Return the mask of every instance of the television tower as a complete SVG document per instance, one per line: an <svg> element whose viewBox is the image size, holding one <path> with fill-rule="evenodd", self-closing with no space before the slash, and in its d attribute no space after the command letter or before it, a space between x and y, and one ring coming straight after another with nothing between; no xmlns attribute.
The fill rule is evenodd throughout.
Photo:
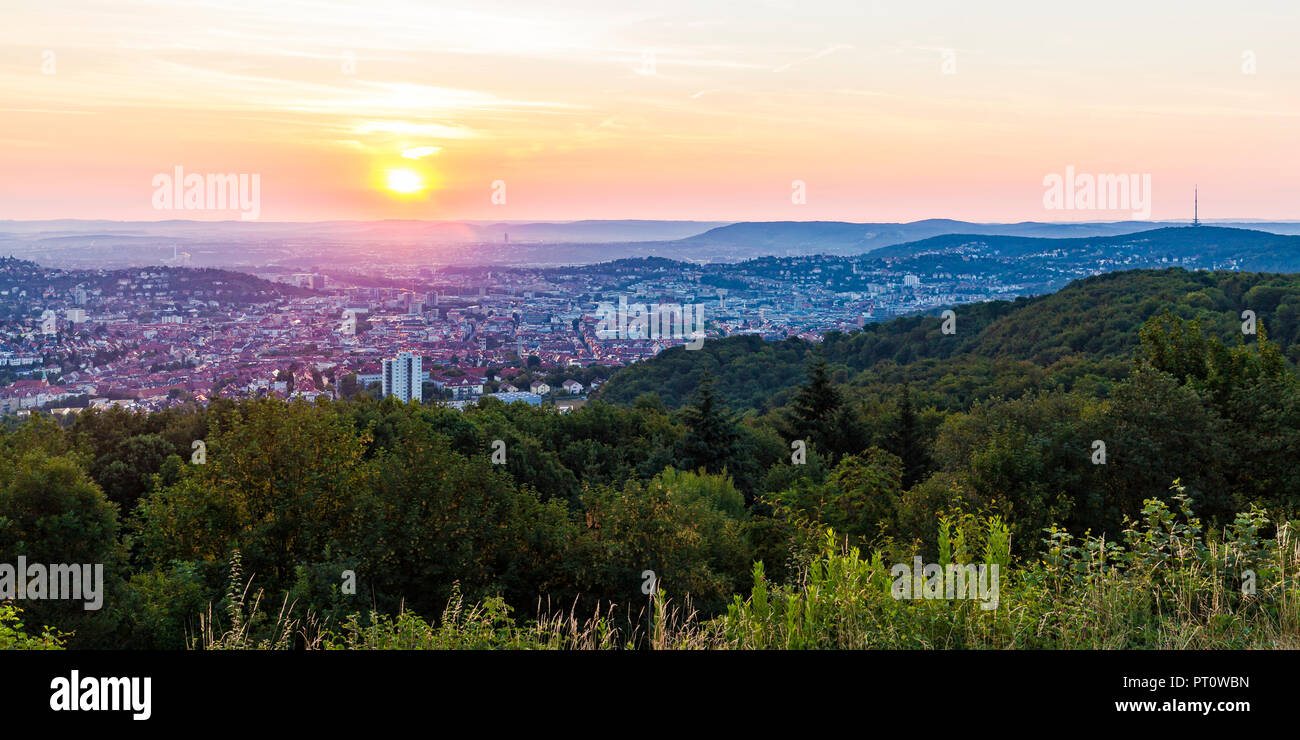
<svg viewBox="0 0 1300 740"><path fill-rule="evenodd" d="M1200 225L1198 217L1198 188L1194 185L1194 213L1193 226L1198 226Z"/></svg>

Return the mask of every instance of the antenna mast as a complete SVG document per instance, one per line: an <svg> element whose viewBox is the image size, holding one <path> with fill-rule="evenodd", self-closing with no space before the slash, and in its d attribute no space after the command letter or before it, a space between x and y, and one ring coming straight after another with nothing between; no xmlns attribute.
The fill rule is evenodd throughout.
<svg viewBox="0 0 1300 740"><path fill-rule="evenodd" d="M1199 226L1198 211L1198 188L1194 185L1194 215L1193 226Z"/></svg>

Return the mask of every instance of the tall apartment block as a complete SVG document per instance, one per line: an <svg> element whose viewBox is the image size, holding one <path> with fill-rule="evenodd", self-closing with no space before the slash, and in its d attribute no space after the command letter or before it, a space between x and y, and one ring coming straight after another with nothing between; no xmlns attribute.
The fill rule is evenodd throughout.
<svg viewBox="0 0 1300 740"><path fill-rule="evenodd" d="M421 357L408 352L399 352L396 358L384 359L382 363L382 391L384 396L394 396L405 403L412 400L422 402L422 378Z"/></svg>

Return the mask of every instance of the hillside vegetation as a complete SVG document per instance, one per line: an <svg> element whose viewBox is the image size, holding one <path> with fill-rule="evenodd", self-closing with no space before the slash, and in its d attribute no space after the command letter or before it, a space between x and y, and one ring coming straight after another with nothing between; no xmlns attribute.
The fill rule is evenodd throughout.
<svg viewBox="0 0 1300 740"><path fill-rule="evenodd" d="M1251 309L1290 361L1300 361L1300 275L1191 271L1168 269L1109 273L1077 281L1050 295L956 306L956 334L943 335L939 315L918 315L865 326L859 333L829 333L820 347L836 378L854 388L880 390L879 384L912 383L917 394L927 402L953 410L990 397L1016 397L1033 390L1086 386L1088 391L1105 397L1112 382L1127 373L1140 342L1138 330L1145 322L1166 311L1182 319L1197 321L1202 329L1232 344L1241 335L1241 311ZM601 398L616 403L630 403L643 393L653 393L671 409L685 404L706 370L716 375L719 396L736 411L780 405L798 384L815 345L795 339L775 343L745 336L706 342L698 352L676 347L619 372L601 390Z"/></svg>

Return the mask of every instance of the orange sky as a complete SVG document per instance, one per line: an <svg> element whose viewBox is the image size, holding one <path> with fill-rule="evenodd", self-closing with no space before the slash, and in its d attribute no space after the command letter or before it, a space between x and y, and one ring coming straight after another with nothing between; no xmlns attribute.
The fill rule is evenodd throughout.
<svg viewBox="0 0 1300 740"><path fill-rule="evenodd" d="M233 211L155 210L151 180L180 164L186 172L258 174L261 220L415 218L504 220L606 218L905 221L936 216L985 221L1119 219L1126 211L1046 211L1043 178L1072 164L1078 172L1151 174L1155 219L1189 217L1191 187L1200 184L1203 218L1300 218L1300 150L1294 142L1300 122L1300 12L1292 2L1255 2L1248 11L1217 2L1095 2L1063 12L1057 2L877 2L464 2L94 2L82 0L6 10L0 42L0 219L103 218L130 220L239 218ZM388 170L408 169L432 187L412 197L384 188ZM794 180L806 183L807 203L790 202ZM437 148L418 160L400 155L413 147ZM505 182L505 203L492 203L495 181Z"/></svg>

